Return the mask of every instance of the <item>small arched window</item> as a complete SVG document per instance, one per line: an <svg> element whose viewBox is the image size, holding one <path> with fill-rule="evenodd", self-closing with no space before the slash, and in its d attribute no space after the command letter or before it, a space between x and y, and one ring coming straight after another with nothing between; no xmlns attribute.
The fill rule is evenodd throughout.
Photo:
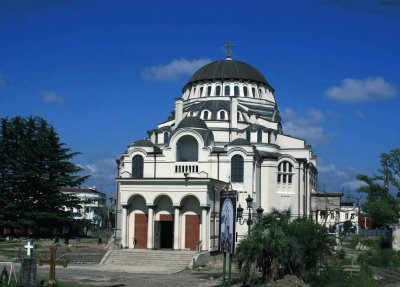
<svg viewBox="0 0 400 287"><path fill-rule="evenodd" d="M226 116L225 113L226 115L225 111L220 111L220 117L218 117L222 120L225 120Z"/></svg>
<svg viewBox="0 0 400 287"><path fill-rule="evenodd" d="M231 181L234 182L243 182L244 165L244 161L242 156L240 155L236 155L232 157L231 162Z"/></svg>
<svg viewBox="0 0 400 287"><path fill-rule="evenodd" d="M252 97L255 98L256 96L256 90L253 86L252 91Z"/></svg>
<svg viewBox="0 0 400 287"><path fill-rule="evenodd" d="M263 131L259 130L257 132L257 142L260 143L262 142L262 132Z"/></svg>
<svg viewBox="0 0 400 287"><path fill-rule="evenodd" d="M193 94L191 95L195 96L196 92L196 88L193 89Z"/></svg>
<svg viewBox="0 0 400 287"><path fill-rule="evenodd" d="M168 132L164 132L163 137L164 135L163 141L165 145L168 141L169 136Z"/></svg>
<svg viewBox="0 0 400 287"><path fill-rule="evenodd" d="M246 140L249 142L251 142L251 135L250 131L246 131Z"/></svg>
<svg viewBox="0 0 400 287"><path fill-rule="evenodd" d="M132 178L134 178L138 179L143 178L143 166L144 161L142 156L141 155L137 155L133 157L132 162Z"/></svg>
<svg viewBox="0 0 400 287"><path fill-rule="evenodd" d="M244 97L248 97L248 90L247 86L244 86L243 89Z"/></svg>
<svg viewBox="0 0 400 287"><path fill-rule="evenodd" d="M268 143L271 143L271 132L269 132L268 135Z"/></svg>
<svg viewBox="0 0 400 287"><path fill-rule="evenodd" d="M158 144L158 133L155 133L155 144Z"/></svg>
<svg viewBox="0 0 400 287"><path fill-rule="evenodd" d="M177 161L198 161L198 144L197 140L193 137L188 135L185 135L178 140L176 148L177 156Z"/></svg>
<svg viewBox="0 0 400 287"><path fill-rule="evenodd" d="M209 111L205 110L203 113L203 119L207 120L208 118L209 120Z"/></svg>
<svg viewBox="0 0 400 287"><path fill-rule="evenodd" d="M234 86L234 96L239 96L239 87L238 86Z"/></svg>
<svg viewBox="0 0 400 287"><path fill-rule="evenodd" d="M216 93L215 91L216 96L220 96L221 94L221 86L217 85L219 86L216 86Z"/></svg>
<svg viewBox="0 0 400 287"><path fill-rule="evenodd" d="M203 87L200 88L200 93L199 97L201 97L203 93Z"/></svg>
<svg viewBox="0 0 400 287"><path fill-rule="evenodd" d="M207 96L211 96L211 91L212 87L210 86L208 86L207 89Z"/></svg>
<svg viewBox="0 0 400 287"><path fill-rule="evenodd" d="M285 185L292 184L293 180L294 171L293 170L293 165L288 161L281 161L283 162L279 163L278 168L277 180L278 184L283 184Z"/></svg>
<svg viewBox="0 0 400 287"><path fill-rule="evenodd" d="M230 86L226 85L228 86L225 86L225 90L224 94L225 96L229 96L230 94Z"/></svg>
<svg viewBox="0 0 400 287"><path fill-rule="evenodd" d="M259 95L259 98L261 98L262 92L261 87L258 91Z"/></svg>

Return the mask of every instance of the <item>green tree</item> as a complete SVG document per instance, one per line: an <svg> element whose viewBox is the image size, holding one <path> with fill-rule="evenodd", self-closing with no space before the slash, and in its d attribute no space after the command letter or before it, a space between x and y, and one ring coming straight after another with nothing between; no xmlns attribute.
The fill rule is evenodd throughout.
<svg viewBox="0 0 400 287"><path fill-rule="evenodd" d="M387 226L387 225L398 221L400 209L398 200L393 195L394 192L400 192L400 149L395 149L387 153L381 153L381 167L378 171L378 174L371 177L361 174L357 175L358 180L365 184L357 190L366 194L367 198L366 202L362 205L363 210L372 217L374 227L379 228Z"/></svg>
<svg viewBox="0 0 400 287"><path fill-rule="evenodd" d="M298 219L290 222L290 210L281 212L274 210L259 220L248 236L240 242L237 249L236 260L237 260L243 282L253 281L256 280L258 267L262 269L262 280L269 282L282 278L286 275L296 275L302 278L307 278L309 274L327 266L332 257L334 241L328 235L326 228L308 219Z"/></svg>
<svg viewBox="0 0 400 287"><path fill-rule="evenodd" d="M32 117L26 118L16 117L11 119L6 118L0 119L0 203L2 207L0 211L0 225L12 227L29 227L36 233L48 232L55 228L60 229L69 224L72 219L71 211L64 211L63 207L71 208L79 205L78 199L60 193L60 187L73 187L78 186L84 182L87 176L80 176L81 169L69 160L79 153L70 151L60 140L53 127L40 117Z"/></svg>

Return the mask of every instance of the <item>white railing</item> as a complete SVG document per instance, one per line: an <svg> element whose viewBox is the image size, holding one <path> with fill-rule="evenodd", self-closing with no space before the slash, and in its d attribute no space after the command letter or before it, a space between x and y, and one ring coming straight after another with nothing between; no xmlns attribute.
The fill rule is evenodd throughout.
<svg viewBox="0 0 400 287"><path fill-rule="evenodd" d="M197 163L189 162L188 163L184 163L176 164L175 167L175 173L198 173L199 171L199 167Z"/></svg>

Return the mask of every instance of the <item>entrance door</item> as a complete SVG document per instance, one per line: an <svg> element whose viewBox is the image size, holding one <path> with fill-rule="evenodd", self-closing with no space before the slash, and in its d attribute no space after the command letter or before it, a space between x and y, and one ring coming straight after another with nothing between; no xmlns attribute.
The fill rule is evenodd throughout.
<svg viewBox="0 0 400 287"><path fill-rule="evenodd" d="M147 247L147 227L148 223L146 214L135 214L135 225L134 230L135 244L135 248L140 249L146 249Z"/></svg>
<svg viewBox="0 0 400 287"><path fill-rule="evenodd" d="M162 214L160 215L160 219L159 221L155 221L155 245L155 249L165 248L168 249L172 249L173 247L173 216L169 214Z"/></svg>
<svg viewBox="0 0 400 287"><path fill-rule="evenodd" d="M185 248L189 248L192 252L196 250L196 242L199 241L200 231L200 217L197 215L186 215L185 234Z"/></svg>

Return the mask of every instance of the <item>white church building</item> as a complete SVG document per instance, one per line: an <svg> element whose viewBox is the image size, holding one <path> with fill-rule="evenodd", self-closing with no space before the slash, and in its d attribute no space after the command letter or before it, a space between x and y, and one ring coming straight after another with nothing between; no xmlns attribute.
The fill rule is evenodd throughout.
<svg viewBox="0 0 400 287"><path fill-rule="evenodd" d="M253 198L253 212L261 206L266 213L273 208L280 209L290 208L294 217L309 217L311 213L311 194L316 192L316 159L310 146L304 140L285 134L272 86L256 68L244 62L232 60L229 49L227 59L207 64L194 73L182 90L182 95L175 100L175 108L171 116L148 133L148 138L132 143L117 161L117 200L122 209L118 225L121 243L123 248L190 250L212 251L218 248L219 204L219 191L228 185L237 191L237 206L246 207L246 198ZM247 226L237 223L237 241L247 233ZM244 217L248 217L245 208Z"/></svg>

